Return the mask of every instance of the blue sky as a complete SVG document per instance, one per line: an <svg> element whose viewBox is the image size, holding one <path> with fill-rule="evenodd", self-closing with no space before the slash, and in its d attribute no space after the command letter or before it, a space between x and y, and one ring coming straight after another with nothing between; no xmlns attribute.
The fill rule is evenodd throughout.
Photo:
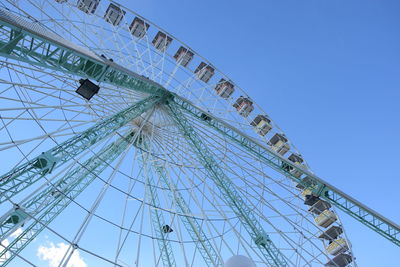
<svg viewBox="0 0 400 267"><path fill-rule="evenodd" d="M398 137L399 130L400 68L399 3L395 1L346 1L342 0L328 1L239 1L233 0L205 1L118 0L123 4L167 30L209 60L245 90L276 121L302 153L316 174L395 222L400 223L398 188L400 184L397 167L400 144ZM397 266L399 248L343 213L342 218L360 266ZM31 257L42 263L37 256L37 245L46 243L50 247L43 254L51 254L57 244L55 235L46 236L42 239L37 238L34 249L26 251ZM64 230L68 232L74 225L70 223ZM72 220L78 225L80 220ZM81 199L81 203L90 203ZM95 231L101 228L91 227Z"/></svg>
<svg viewBox="0 0 400 267"><path fill-rule="evenodd" d="M398 192L400 186L398 166L400 162L398 156L400 145L399 134L400 96L400 36L399 32L400 18L398 14L400 1L269 1L175 1L147 0L143 1L124 1L125 5L169 31L212 62L249 93L280 126L297 146L313 169L318 175L395 222L400 222L399 203L400 198ZM399 248L346 215L342 219L353 245L359 266L397 266Z"/></svg>

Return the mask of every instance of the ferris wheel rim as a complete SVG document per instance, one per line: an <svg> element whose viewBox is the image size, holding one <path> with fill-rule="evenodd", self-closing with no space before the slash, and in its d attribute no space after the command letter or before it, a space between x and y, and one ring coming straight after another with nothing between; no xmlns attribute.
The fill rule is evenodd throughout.
<svg viewBox="0 0 400 267"><path fill-rule="evenodd" d="M214 97L216 97L215 94ZM146 21L147 21L147 20L146 19ZM159 28L159 27L158 26L158 28ZM198 54L197 53L197 55L198 55ZM208 62L208 61L207 60L207 62ZM240 88L240 87L239 86L239 88Z"/></svg>

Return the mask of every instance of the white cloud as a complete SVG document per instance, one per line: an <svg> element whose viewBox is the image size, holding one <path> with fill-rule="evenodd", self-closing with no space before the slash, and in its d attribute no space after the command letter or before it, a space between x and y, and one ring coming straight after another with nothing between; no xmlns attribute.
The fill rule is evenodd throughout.
<svg viewBox="0 0 400 267"><path fill-rule="evenodd" d="M5 247L9 246L10 242L8 239L4 239L1 243L0 248L0 252L2 252L5 248ZM0 257L0 264L2 264L10 257L10 253L8 250L5 254ZM18 235L22 233L22 229L20 228L19 228L11 234L10 237L16 238Z"/></svg>
<svg viewBox="0 0 400 267"><path fill-rule="evenodd" d="M48 261L49 267L57 267L61 261L64 255L69 247L70 246L62 242L55 245L52 241L51 243L50 241L49 246L39 246L38 250L37 251L37 255L41 260ZM67 265L67 267L87 267L87 265L84 261L80 256L79 251L75 250L70 259Z"/></svg>
<svg viewBox="0 0 400 267"><path fill-rule="evenodd" d="M4 263L9 257L10 256L10 252L6 252L1 258L0 256L0 264ZM9 241L6 239L1 242L0 251L1 253L5 248L3 247L7 247L9 245Z"/></svg>

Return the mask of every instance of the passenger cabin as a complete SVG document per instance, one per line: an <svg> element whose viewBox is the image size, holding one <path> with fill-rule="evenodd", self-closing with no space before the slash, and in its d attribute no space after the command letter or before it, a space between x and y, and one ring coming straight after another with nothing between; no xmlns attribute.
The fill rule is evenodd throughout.
<svg viewBox="0 0 400 267"><path fill-rule="evenodd" d="M332 207L330 203L320 199L309 208L309 211L317 215L318 215L324 211Z"/></svg>
<svg viewBox="0 0 400 267"><path fill-rule="evenodd" d="M136 16L129 27L129 29L132 35L138 38L143 38L145 35L150 26L150 25L143 20L137 17Z"/></svg>
<svg viewBox="0 0 400 267"><path fill-rule="evenodd" d="M316 224L319 226L326 228L330 226L331 224L337 220L337 218L336 214L332 211L327 209L328 210L326 210L322 212L314 219Z"/></svg>
<svg viewBox="0 0 400 267"><path fill-rule="evenodd" d="M235 107L236 109L241 116L246 117L254 110L253 101L249 98L241 96L240 96L233 105L234 109Z"/></svg>
<svg viewBox="0 0 400 267"><path fill-rule="evenodd" d="M332 226L329 228L319 236L320 239L324 239L328 241L331 241L336 239L343 233L343 229L339 226Z"/></svg>
<svg viewBox="0 0 400 267"><path fill-rule="evenodd" d="M201 62L197 68L196 67L195 74L198 76L196 77L206 83L211 79L214 74L215 69L210 65L206 64L205 62Z"/></svg>
<svg viewBox="0 0 400 267"><path fill-rule="evenodd" d="M348 264L352 262L352 256L347 254L340 254L336 256L324 265L326 266L324 267L344 267L348 265Z"/></svg>
<svg viewBox="0 0 400 267"><path fill-rule="evenodd" d="M221 79L218 83L215 88L215 92L216 91L218 96L220 96L225 99L227 99L233 94L234 90L234 86L231 82L224 80L226 79Z"/></svg>
<svg viewBox="0 0 400 267"><path fill-rule="evenodd" d="M276 133L270 140L268 143L274 151L283 156L285 154L289 151L290 147L288 143L287 144L288 140L283 134Z"/></svg>
<svg viewBox="0 0 400 267"><path fill-rule="evenodd" d="M301 155L294 153L293 153L288 157L288 161L289 160L294 163L299 165L303 163L304 160L303 159L301 156Z"/></svg>
<svg viewBox="0 0 400 267"><path fill-rule="evenodd" d="M178 50L174 56L175 60L181 65L185 67L189 64L192 59L193 59L194 53L188 49L182 46L178 49Z"/></svg>
<svg viewBox="0 0 400 267"><path fill-rule="evenodd" d="M299 166L301 166L302 168L306 167L302 164L304 162L303 157L302 159L301 155L294 153L292 153L288 158L288 160ZM288 171L293 175L298 178L302 175L302 172L290 166L289 165L287 171Z"/></svg>
<svg viewBox="0 0 400 267"><path fill-rule="evenodd" d="M307 185L311 184L313 183L311 178L308 176L306 176L306 177L302 179L302 182ZM296 189L297 188L301 190L303 190L305 188L303 184L299 183L296 185Z"/></svg>
<svg viewBox="0 0 400 267"><path fill-rule="evenodd" d="M107 9L104 17L107 22L115 26L118 26L126 13L124 10L123 10L118 6L112 3L111 2L109 6Z"/></svg>
<svg viewBox="0 0 400 267"><path fill-rule="evenodd" d="M162 51L160 52L164 52L168 47L172 41L173 39L164 33L160 31L159 31L154 38L152 42L152 43L156 49Z"/></svg>
<svg viewBox="0 0 400 267"><path fill-rule="evenodd" d="M326 247L326 251L330 254L335 256L341 253L348 251L349 247L345 239L341 238L334 240Z"/></svg>
<svg viewBox="0 0 400 267"><path fill-rule="evenodd" d="M251 123L251 125L255 127L256 131L259 135L264 136L272 129L271 122L271 120L264 115L257 115Z"/></svg>
<svg viewBox="0 0 400 267"><path fill-rule="evenodd" d="M77 7L82 11L88 14L93 14L96 10L100 2L100 0L78 0Z"/></svg>

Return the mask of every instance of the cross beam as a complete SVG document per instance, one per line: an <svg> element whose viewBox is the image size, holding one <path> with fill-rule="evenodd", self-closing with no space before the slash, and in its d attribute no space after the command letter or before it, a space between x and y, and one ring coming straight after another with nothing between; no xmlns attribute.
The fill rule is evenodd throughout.
<svg viewBox="0 0 400 267"><path fill-rule="evenodd" d="M158 164L153 160L153 167L157 173L163 185L168 189L169 193L169 197L176 203L176 207L182 215L180 217L182 221L184 226L188 232L190 236L195 243L201 254L207 266L223 266L222 260L219 255L215 250L211 243L204 232L201 226L197 220L190 215L194 213L192 213L189 206L184 199L181 194L176 188L174 184L167 176L166 169L162 165Z"/></svg>
<svg viewBox="0 0 400 267"><path fill-rule="evenodd" d="M1 264L4 266L11 262L13 258L17 255L43 230L83 191L124 151L129 147L133 140L135 134L131 133L122 137L104 148L98 153L79 166L69 172L62 178L53 184L49 185L38 193L28 198L12 209L0 218L0 239L3 240L7 238L19 228L24 230L18 234L14 238L4 250L0 251L0 257L6 260ZM10 257L6 258L5 254L10 251Z"/></svg>
<svg viewBox="0 0 400 267"><path fill-rule="evenodd" d="M38 23L28 21L4 9L0 8L0 56L25 62L30 64L87 78L146 93L160 96L164 94L166 90L159 84L117 64L82 47L76 45L49 31Z"/></svg>
<svg viewBox="0 0 400 267"><path fill-rule="evenodd" d="M167 233L163 230L166 224L162 213L159 209L160 205L159 199L156 190L154 182L154 178L151 172L148 164L149 158L149 153L142 150L140 152L142 157L140 161L141 161L142 169L144 172L142 175L145 179L147 187L147 196L150 200L152 207L150 207L151 211L151 216L158 243L159 249L161 254L161 258L165 267L172 267L176 266L176 264L172 248L170 243L167 239Z"/></svg>
<svg viewBox="0 0 400 267"><path fill-rule="evenodd" d="M203 165L209 176L217 185L224 199L238 217L246 230L260 250L268 263L272 266L288 266L285 256L281 252L274 244L268 235L264 230L258 220L254 215L251 208L247 206L241 195L236 189L235 184L227 177L222 169L214 158L213 154L204 143L183 113L182 114L181 107L174 101L170 101L167 106L169 109L171 115L179 129L184 135L198 157L199 161Z"/></svg>
<svg viewBox="0 0 400 267"><path fill-rule="evenodd" d="M0 177L0 203L17 194L51 172L90 147L94 144L102 140L140 115L161 101L160 97L156 96L151 96L99 122L82 133L78 134L27 162L19 165Z"/></svg>
<svg viewBox="0 0 400 267"><path fill-rule="evenodd" d="M311 190L315 196L322 198L381 235L400 247L400 226L371 209L361 203L325 181L303 168L284 158L256 140L224 122L179 96L175 96L172 101L192 117L213 128L221 134L237 144L241 146L275 170L286 176L298 184ZM206 120L202 119L202 114L206 114L211 120ZM302 176L296 176L292 173L300 173Z"/></svg>

